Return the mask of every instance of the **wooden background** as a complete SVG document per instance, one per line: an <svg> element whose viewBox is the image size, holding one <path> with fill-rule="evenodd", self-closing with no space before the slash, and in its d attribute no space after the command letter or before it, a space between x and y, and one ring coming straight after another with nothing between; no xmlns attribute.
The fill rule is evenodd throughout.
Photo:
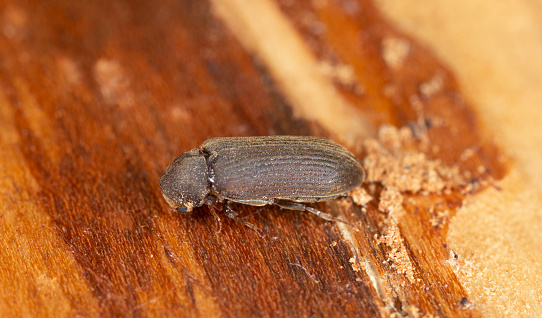
<svg viewBox="0 0 542 318"><path fill-rule="evenodd" d="M510 108L500 90L483 71L477 80L488 79L485 85L466 86L473 72L461 50L444 50L455 34L445 27L450 15L443 15L441 34L433 23L443 9L433 5L419 11L388 1L351 0L275 1L271 0L245 1L13 1L0 1L0 315L6 317L136 316L273 317L422 317L540 316L540 299L540 205L538 152L524 156L524 150L534 148L541 135L522 130L523 126L540 124L540 112L527 97L517 99L517 119L499 110ZM176 156L215 136L277 135L281 134L322 136L341 142L365 164L370 180L363 186L373 199L363 206L345 198L314 206L356 224L349 227L316 218L308 213L233 205L237 212L266 233L266 237L222 215L221 232L206 206L184 216L171 210L161 196L158 180L167 165ZM514 75L531 74L529 85L540 85L537 64ZM527 46L525 56L536 56L537 45ZM491 58L487 64L505 65L506 58ZM477 21L476 9L464 17ZM510 27L530 29L528 23ZM514 38L514 33L504 33L504 38ZM501 96L497 103L487 96Z"/></svg>

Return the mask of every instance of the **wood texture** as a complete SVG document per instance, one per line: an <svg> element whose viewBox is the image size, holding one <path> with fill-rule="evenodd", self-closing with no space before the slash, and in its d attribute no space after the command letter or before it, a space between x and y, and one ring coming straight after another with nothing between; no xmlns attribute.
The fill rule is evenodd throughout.
<svg viewBox="0 0 542 318"><path fill-rule="evenodd" d="M453 74L427 49L383 19L370 1L257 1L274 8L284 22L278 35L294 42L284 42L284 50L301 44L292 59L310 60L295 81L307 86L293 86L285 78L296 72L294 64L278 63L267 53L265 36L248 39L251 31L231 26L231 15L258 28L258 20L244 17L266 17L266 12L236 11L234 1L215 2L197 1L33 2L1 1L0 70L0 168L0 316L5 316L280 317L361 317L415 316L482 317L451 266L455 256L446 243L449 220L467 197L473 197L507 174L507 164L460 90ZM315 135L343 141L366 166L369 179L363 190L372 197L363 207L348 198L314 206L326 212L342 215L356 226L350 228L300 212L234 205L239 214L267 234L267 238L222 214L220 227L205 206L186 216L172 211L161 196L157 180L173 158L214 136ZM317 112L309 116L311 99L322 99ZM354 127L357 122L361 127L351 134L343 127ZM303 80L319 73L319 81ZM298 98L309 91L312 98ZM331 101L339 101L338 112Z"/></svg>
<svg viewBox="0 0 542 318"><path fill-rule="evenodd" d="M497 141L513 159L514 165L504 179L498 182L498 186L468 199L451 221L447 238L448 247L459 257L452 264L458 279L471 296L469 300L483 313L490 317L541 317L542 313L542 225L539 218L542 214L542 151L539 146L542 141L542 130L536 128L542 124L542 113L540 109L542 74L542 44L540 38L542 7L540 1L531 0L495 2L486 0L464 1L434 1L421 6L415 1L395 1L379 0L377 5L402 28L425 43L453 69L458 78L465 96L472 101L482 121L486 123Z"/></svg>

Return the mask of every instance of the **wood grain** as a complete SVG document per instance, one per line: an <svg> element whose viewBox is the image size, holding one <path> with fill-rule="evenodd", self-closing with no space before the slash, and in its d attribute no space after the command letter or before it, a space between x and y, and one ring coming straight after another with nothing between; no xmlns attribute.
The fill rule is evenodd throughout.
<svg viewBox="0 0 542 318"><path fill-rule="evenodd" d="M0 140L2 173L0 179L0 316L146 316L260 317L317 316L374 317L430 315L452 317L481 317L449 263L453 257L446 240L449 221L466 197L471 197L508 173L506 162L459 89L453 74L431 52L382 18L370 1L260 1L277 12L282 24L276 42L283 36L302 48L292 59L310 60L296 80L312 87L289 87L287 67L264 52L266 37L254 37L253 30L236 29L214 2L196 1L35 2L6 0L1 2L0 33ZM363 187L373 198L364 208L345 199L314 205L328 213L339 214L357 225L350 228L298 212L234 205L236 211L267 234L267 238L222 214L220 227L206 206L187 216L173 212L162 198L157 180L174 156L196 147L210 137L279 134L324 136L344 142L362 161L371 155L391 160L391 165L375 165L391 170L400 158L424 158L412 166L431 171L458 171L443 178L443 191L431 190L435 180L425 180L419 191L405 190L391 179L376 177ZM323 100L313 116L302 99L304 88ZM257 30L267 12L250 12L261 19L244 19ZM354 134L336 127L348 127L358 118L360 127ZM338 100L346 111L335 111L333 100ZM247 36L262 45L247 45ZM318 73L318 81L303 80ZM378 129L385 124L397 127Z"/></svg>
<svg viewBox="0 0 542 318"><path fill-rule="evenodd" d="M448 245L458 257L453 263L454 271L469 294L473 305L486 315L493 317L540 317L542 313L542 266L542 223L540 219L542 211L542 151L539 146L542 141L542 130L535 128L541 126L542 118L538 101L542 99L542 92L539 88L542 82L542 44L539 40L541 28L541 2L531 0L494 2L485 0L448 2L444 1L435 1L420 7L416 1L396 1L378 0L378 4L399 26L425 43L454 70L465 96L473 102L473 106L482 120L508 155L513 158L514 165L504 179L498 182L498 186L468 199L451 221L447 238Z"/></svg>

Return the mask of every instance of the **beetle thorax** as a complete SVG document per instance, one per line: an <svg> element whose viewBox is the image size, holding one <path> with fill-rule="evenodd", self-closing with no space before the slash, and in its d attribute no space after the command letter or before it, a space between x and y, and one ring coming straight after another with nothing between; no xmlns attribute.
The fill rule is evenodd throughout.
<svg viewBox="0 0 542 318"><path fill-rule="evenodd" d="M208 177L208 170L206 160L204 154L198 149L194 149L176 158L168 167L160 180L160 184L164 197L170 206L174 208L181 207L185 207L189 212L194 207L198 207L205 203L205 199L211 193L211 186Z"/></svg>

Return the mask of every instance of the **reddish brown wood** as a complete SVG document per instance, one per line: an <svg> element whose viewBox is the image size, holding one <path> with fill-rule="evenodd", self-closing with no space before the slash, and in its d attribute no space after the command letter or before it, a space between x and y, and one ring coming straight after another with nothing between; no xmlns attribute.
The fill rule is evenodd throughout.
<svg viewBox="0 0 542 318"><path fill-rule="evenodd" d="M465 194L458 191L450 195L412 196L414 203L405 203L406 214L395 227L404 241L417 280L411 281L388 260L391 247L377 240L390 231L389 218L377 209L381 185L375 184L374 199L365 213L357 206L340 208L356 226L354 233L362 259L371 260L393 298L380 297L365 271L352 266L352 247L342 238L337 225L300 212L234 205L235 209L267 234L267 239L222 215L221 232L206 206L187 216L171 211L159 193L158 178L172 158L214 136L240 136L281 134L331 136L316 124L293 117L291 107L256 56L252 56L212 13L211 4L204 1L63 1L51 2L6 0L1 3L0 80L1 165L5 167L0 184L0 251L0 313L4 316L208 316L322 316L375 317L406 313L402 305L412 305L421 313L454 317L481 316L476 310L460 307L465 292L446 262L449 256L445 243L446 227L433 227L431 207L445 201L453 212ZM406 37L384 21L368 0L352 2L358 11L332 1L327 7L315 10L307 0L280 6L321 60L338 60L356 67L356 82L364 87L361 94L357 86L335 83L345 98L365 113L376 126L386 123L399 127L411 125L419 119L410 99L435 73L442 74L443 90L422 101L427 127L446 118L447 126L428 127L428 138L440 148L436 153L415 143L412 147L431 158L454 164L467 147L479 149L470 160L461 163L461 169L472 172L473 178L500 177L506 172L495 146L485 141L474 112L463 99L452 74L430 52L412 40L408 65L399 71L390 70L381 59L381 43L385 37ZM328 28L324 35L313 32L301 19L310 13ZM485 175L476 171L480 164L487 168ZM366 153L362 147L357 152L361 159ZM383 93L393 85L393 95ZM317 207L330 211L324 203Z"/></svg>

